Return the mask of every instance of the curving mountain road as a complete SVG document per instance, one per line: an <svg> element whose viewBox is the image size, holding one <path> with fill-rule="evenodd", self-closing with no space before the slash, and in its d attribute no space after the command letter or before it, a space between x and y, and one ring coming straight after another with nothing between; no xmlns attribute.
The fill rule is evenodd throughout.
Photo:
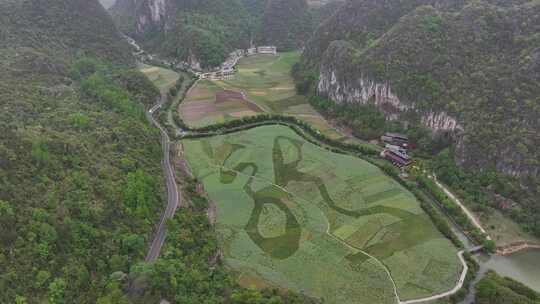
<svg viewBox="0 0 540 304"><path fill-rule="evenodd" d="M180 204L178 187L176 183L173 168L170 161L170 139L167 132L152 115L163 106L167 101L167 91L160 91L161 95L158 101L146 114L146 116L150 123L157 127L160 131L161 140L161 144L163 152L163 157L161 165L163 170L166 184L167 194L167 205L161 217L152 241L145 258L145 262L153 262L158 258L166 237L166 224L167 220L172 218ZM129 44L133 46L134 50L134 56L137 58L145 54L144 50L137 44L135 40L125 35L123 35Z"/></svg>
<svg viewBox="0 0 540 304"><path fill-rule="evenodd" d="M165 93L161 91L161 96L157 104L146 113L147 119L160 130L161 140L161 144L163 152L162 167L165 179L167 191L167 206L161 217L159 224L149 249L145 258L145 262L153 262L158 258L166 236L166 221L174 216L176 209L180 206L178 188L176 183L173 169L170 160L170 139L166 131L157 121L153 116L154 112L163 106L167 98Z"/></svg>

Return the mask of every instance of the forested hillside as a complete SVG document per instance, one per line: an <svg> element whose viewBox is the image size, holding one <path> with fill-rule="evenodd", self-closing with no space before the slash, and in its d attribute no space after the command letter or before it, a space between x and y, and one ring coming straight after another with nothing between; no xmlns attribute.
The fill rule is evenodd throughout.
<svg viewBox="0 0 540 304"><path fill-rule="evenodd" d="M540 294L520 283L509 278L505 278L501 277L494 272L490 271L485 276L480 282L476 284L477 291L476 296L476 302L479 304L535 304L540 303Z"/></svg>
<svg viewBox="0 0 540 304"><path fill-rule="evenodd" d="M540 99L540 1L454 1L432 0L399 1L351 0L317 30L306 48L302 64L295 68L300 90L315 92L318 107L356 129L356 134L368 138L374 138L389 130L408 132L425 152L437 153L449 143L453 143L448 154L461 168L466 168L477 177L445 164L445 182L455 185L466 193L474 193L472 200L481 201L474 208L497 207L494 201L484 196L478 189L501 194L519 201L525 210L513 210L512 215L528 229L540 232L537 212L530 212L539 208L537 198L540 169L539 131ZM365 115L373 112L382 114Z"/></svg>
<svg viewBox="0 0 540 304"><path fill-rule="evenodd" d="M144 76L129 68L134 62L127 46L115 30L111 19L97 0L11 1L2 0L0 6L0 108L0 244L0 303L96 303L103 294L119 292L117 283L109 277L116 271L128 272L130 266L144 257L147 240L163 203L158 133L147 123L144 108L155 101L157 92Z"/></svg>
<svg viewBox="0 0 540 304"><path fill-rule="evenodd" d="M302 47L312 34L314 20L309 10L307 0L269 0L263 18L262 35L264 44L273 45L277 46L281 50L288 50Z"/></svg>

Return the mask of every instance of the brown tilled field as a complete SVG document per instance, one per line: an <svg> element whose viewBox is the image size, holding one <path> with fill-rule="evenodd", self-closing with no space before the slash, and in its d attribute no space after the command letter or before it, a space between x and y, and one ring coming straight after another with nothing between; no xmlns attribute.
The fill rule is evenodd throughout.
<svg viewBox="0 0 540 304"><path fill-rule="evenodd" d="M219 123L238 118L255 115L259 113L264 112L255 104L249 102L241 92L230 90L224 90L216 87L211 83L205 82L201 82L191 91L188 94L185 101L181 104L179 110L184 121L190 126L199 127L214 123Z"/></svg>
<svg viewBox="0 0 540 304"><path fill-rule="evenodd" d="M215 94L216 100L216 102L219 103L228 101L232 99L243 100L244 98L243 94L241 92L229 90L223 90Z"/></svg>

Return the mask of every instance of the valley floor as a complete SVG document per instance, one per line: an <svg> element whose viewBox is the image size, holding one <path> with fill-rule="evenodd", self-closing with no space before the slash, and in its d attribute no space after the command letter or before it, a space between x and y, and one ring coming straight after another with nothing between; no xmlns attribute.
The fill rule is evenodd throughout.
<svg viewBox="0 0 540 304"><path fill-rule="evenodd" d="M463 268L456 249L433 225L412 194L372 165L359 159L329 152L305 141L287 127L274 126L257 128L224 136L216 136L206 139L182 141L185 157L196 178L200 179L214 204L218 232L225 255L225 263L239 274L237 282L247 287L278 287L325 299L331 303L392 303L444 294L458 285ZM291 53L276 57L259 58L253 57L240 64L238 78L221 82L200 81L191 89L179 108L179 114L189 123L194 108L206 102L206 110L199 110L200 117L193 117L191 122L200 126L242 117L247 111L292 114L300 118L313 118L338 138L342 137L301 96L297 96L292 86L285 95L271 98L280 87L279 78L262 85L264 79L242 78L241 74L264 75L272 68L246 69L250 64L261 68L261 61L269 66L278 65L298 55ZM143 66L142 71L164 91L173 86L179 75L165 69ZM278 69L284 79L292 63ZM298 102L289 104L283 100L293 100L297 98ZM262 90L267 90L267 97L263 98ZM290 87L293 79L286 79ZM208 104L215 108L209 112ZM266 72L256 74L254 70ZM230 115L236 111L241 115Z"/></svg>
<svg viewBox="0 0 540 304"><path fill-rule="evenodd" d="M263 113L281 114L295 116L309 123L326 135L335 139L341 139L345 140L350 138L335 130L309 103L306 97L296 94L294 82L290 73L292 66L300 59L300 52L296 51L274 55L258 55L242 58L237 65L238 71L233 78L221 81L202 80L191 90L179 109L180 115L187 124L194 127L199 127Z"/></svg>
<svg viewBox="0 0 540 304"><path fill-rule="evenodd" d="M353 157L332 153L307 142L287 127L274 126L258 128L233 134L205 139L183 141L186 158L196 177L202 181L217 210L217 228L224 250L226 263L240 274L240 282L247 286L278 286L317 297L323 297L330 303L394 303L399 300L422 298L447 291L455 285L463 269L455 248L433 225L412 194L371 164Z"/></svg>

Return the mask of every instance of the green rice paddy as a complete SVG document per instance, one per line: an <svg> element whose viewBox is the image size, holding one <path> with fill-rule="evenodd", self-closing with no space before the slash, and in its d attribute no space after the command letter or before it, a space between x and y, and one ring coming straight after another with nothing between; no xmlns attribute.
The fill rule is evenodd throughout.
<svg viewBox="0 0 540 304"><path fill-rule="evenodd" d="M237 133L209 138L183 141L186 158L196 177L202 181L209 196L217 208L217 229L224 252L226 264L241 274L243 285L260 286L260 279L271 285L326 299L326 303L397 303L392 278L401 300L421 298L451 289L457 281L461 268L456 249L434 226L413 195L374 166L360 159L327 151L306 141L287 127L279 126L267 126ZM246 278L257 278L252 284Z"/></svg>

